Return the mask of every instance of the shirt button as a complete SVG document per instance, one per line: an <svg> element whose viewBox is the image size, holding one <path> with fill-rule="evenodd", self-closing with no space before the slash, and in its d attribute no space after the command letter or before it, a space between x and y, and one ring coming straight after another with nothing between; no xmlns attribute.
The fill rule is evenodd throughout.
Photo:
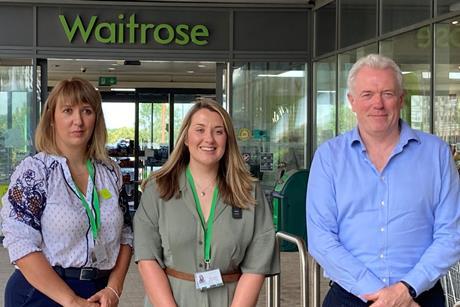
<svg viewBox="0 0 460 307"><path fill-rule="evenodd" d="M381 232L384 232L385 230L384 226L383 228L382 226L380 229Z"/></svg>
<svg viewBox="0 0 460 307"><path fill-rule="evenodd" d="M386 282L386 278L383 278L382 281L385 282Z"/></svg>
<svg viewBox="0 0 460 307"><path fill-rule="evenodd" d="M383 259L384 257L384 255L382 254L380 254L380 258Z"/></svg>
<svg viewBox="0 0 460 307"><path fill-rule="evenodd" d="M383 176L381 176L381 180L384 181L385 181L385 177Z"/></svg>
<svg viewBox="0 0 460 307"><path fill-rule="evenodd" d="M381 205L382 207L386 204L385 203L384 201L381 201Z"/></svg>

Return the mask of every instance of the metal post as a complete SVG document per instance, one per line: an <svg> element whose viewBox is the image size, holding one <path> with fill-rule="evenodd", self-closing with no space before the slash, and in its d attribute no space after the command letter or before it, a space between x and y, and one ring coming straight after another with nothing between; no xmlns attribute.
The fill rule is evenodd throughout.
<svg viewBox="0 0 460 307"><path fill-rule="evenodd" d="M273 307L274 304L273 299L273 277L267 277L266 280L266 306L269 307Z"/></svg>
<svg viewBox="0 0 460 307"><path fill-rule="evenodd" d="M308 269L309 281L308 285L309 287L308 291L309 295L309 307L320 307L320 267L318 263L314 260L314 258L309 255L308 256Z"/></svg>
<svg viewBox="0 0 460 307"><path fill-rule="evenodd" d="M312 257L307 254L305 242L302 238L282 231L276 232L276 238L279 244L282 239L290 242L296 244L299 252L301 287L301 307L320 307L320 267ZM267 307L280 307L280 275L276 275L266 278L267 298Z"/></svg>

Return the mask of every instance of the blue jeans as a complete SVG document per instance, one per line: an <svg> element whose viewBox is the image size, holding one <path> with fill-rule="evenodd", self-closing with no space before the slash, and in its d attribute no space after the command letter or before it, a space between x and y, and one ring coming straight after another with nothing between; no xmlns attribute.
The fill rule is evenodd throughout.
<svg viewBox="0 0 460 307"><path fill-rule="evenodd" d="M8 280L5 291L4 307L59 307L60 305L34 288L24 277L20 270L15 270L11 277ZM102 289L107 285L108 278L104 278L96 280L88 280L90 281L75 279L64 279L68 286L79 296L84 298L88 298Z"/></svg>
<svg viewBox="0 0 460 307"><path fill-rule="evenodd" d="M367 303L363 302L361 299L350 293L344 289L338 284L334 282L332 285L325 298L322 305L324 307L363 307L370 306L373 302ZM438 281L433 288L422 293L414 300L422 307L445 307L445 299L443 290L440 282Z"/></svg>

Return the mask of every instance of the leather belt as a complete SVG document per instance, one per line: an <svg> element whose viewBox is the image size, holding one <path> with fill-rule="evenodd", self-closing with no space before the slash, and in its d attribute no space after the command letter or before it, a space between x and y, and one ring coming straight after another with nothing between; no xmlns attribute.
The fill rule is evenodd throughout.
<svg viewBox="0 0 460 307"><path fill-rule="evenodd" d="M66 278L84 280L95 280L105 278L109 276L112 270L100 270L96 268L87 267L85 268L65 268L58 266L54 266L53 268L60 277Z"/></svg>
<svg viewBox="0 0 460 307"><path fill-rule="evenodd" d="M178 271L170 268L167 268L164 270L167 275L180 279L194 282L195 278L193 274ZM224 283L228 283L237 282L240 278L242 274L241 272L236 272L232 273L222 274L222 279Z"/></svg>

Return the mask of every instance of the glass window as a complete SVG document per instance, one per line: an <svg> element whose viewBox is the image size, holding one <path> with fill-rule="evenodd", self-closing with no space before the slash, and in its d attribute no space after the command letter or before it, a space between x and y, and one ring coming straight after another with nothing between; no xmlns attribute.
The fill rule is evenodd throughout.
<svg viewBox="0 0 460 307"><path fill-rule="evenodd" d="M33 132L35 129L36 121L33 117L34 111L34 107L32 99L33 83L33 68L31 60L15 60L2 58L0 68L0 196L2 196L6 191L10 176L16 165L29 154L34 152L33 139Z"/></svg>
<svg viewBox="0 0 460 307"><path fill-rule="evenodd" d="M123 143L122 140L130 140L134 142L135 113L135 103L133 102L119 103L121 102L106 102L104 101L102 105L105 120L108 133L108 138L107 143L111 146L116 146L119 141Z"/></svg>
<svg viewBox="0 0 460 307"><path fill-rule="evenodd" d="M438 15L446 13L455 12L460 11L460 2L457 0L435 0L435 3L437 3L437 13Z"/></svg>
<svg viewBox="0 0 460 307"><path fill-rule="evenodd" d="M236 131L239 147L245 161L252 174L259 178L265 188L271 189L283 173L288 170L305 168L307 85L307 73L305 64L287 63L244 63L236 65L233 71L233 78L232 117Z"/></svg>
<svg viewBox="0 0 460 307"><path fill-rule="evenodd" d="M315 41L316 51L315 55L318 56L336 50L336 5L335 0L315 11Z"/></svg>
<svg viewBox="0 0 460 307"><path fill-rule="evenodd" d="M139 144L140 150L158 148L162 145L168 146L169 142L169 99L167 94L138 93L139 101L138 114Z"/></svg>
<svg viewBox="0 0 460 307"><path fill-rule="evenodd" d="M403 74L404 89L405 91L404 106L401 114L401 118L408 122L413 128L429 132L431 131L430 81L431 61L431 37L429 28L428 26L381 41L381 53L393 59L400 67Z"/></svg>
<svg viewBox="0 0 460 307"><path fill-rule="evenodd" d="M313 146L315 148L328 139L333 138L336 134L336 64L336 57L333 56L314 63L314 74L315 78L314 83L316 97L315 98L315 117L316 121L314 125L317 130L313 132L316 137Z"/></svg>
<svg viewBox="0 0 460 307"><path fill-rule="evenodd" d="M153 94L149 93L144 95L140 95L138 114L139 136L139 142L140 152L139 157L144 167L142 171L139 175L139 179L145 179L151 171L159 169L166 161L169 155L169 128L170 108L168 94Z"/></svg>
<svg viewBox="0 0 460 307"><path fill-rule="evenodd" d="M376 29L377 21L377 0L342 0L340 3L340 45L342 48L348 46L373 38L377 35Z"/></svg>
<svg viewBox="0 0 460 307"><path fill-rule="evenodd" d="M108 136L106 147L109 155L120 166L124 188L128 196L128 202L130 210L134 210L135 202L136 181L138 178L139 171L136 175L135 166L135 154L134 150L135 130L135 102L107 102L103 101L102 105Z"/></svg>
<svg viewBox="0 0 460 307"><path fill-rule="evenodd" d="M186 94L174 94L174 145L176 141L184 118L190 109L194 104L200 95Z"/></svg>
<svg viewBox="0 0 460 307"><path fill-rule="evenodd" d="M431 0L382 0L382 9L381 13L382 27L382 33L385 33L403 28L403 27L408 26L427 19L431 17Z"/></svg>
<svg viewBox="0 0 460 307"><path fill-rule="evenodd" d="M434 133L450 144L457 144L457 147L460 151L460 60L458 56L460 53L460 27L451 23L457 19L452 19L435 25L435 56L434 113Z"/></svg>
<svg viewBox="0 0 460 307"><path fill-rule="evenodd" d="M356 118L355 114L351 110L351 108L347 98L348 88L347 83L348 73L352 66L358 59L371 53L377 53L377 44L373 44L356 49L340 54L338 60L339 64L338 69L339 69L338 78L338 95L339 99L338 106L338 132L339 134L349 130L356 126Z"/></svg>

